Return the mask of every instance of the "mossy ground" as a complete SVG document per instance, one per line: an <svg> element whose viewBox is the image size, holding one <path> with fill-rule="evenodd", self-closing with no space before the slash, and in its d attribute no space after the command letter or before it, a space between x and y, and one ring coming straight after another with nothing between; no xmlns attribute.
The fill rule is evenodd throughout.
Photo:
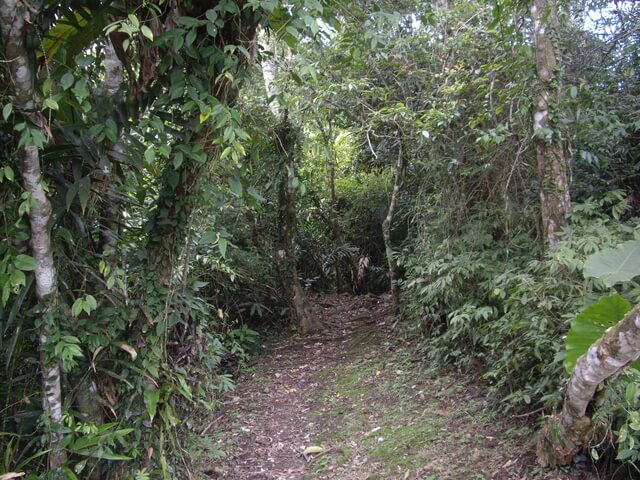
<svg viewBox="0 0 640 480"><path fill-rule="evenodd" d="M473 378L449 372L430 370L420 355L390 327L392 323L385 303L372 297L323 297L319 313L327 330L312 337L295 337L284 340L259 359L252 372L240 380L237 391L230 395L210 436L215 447L228 455L224 461L211 459L202 466L200 478L243 479L369 480L404 479L438 480L491 479L545 479L576 478L562 472L538 471L533 465L532 449L534 438L532 427L517 419L498 415L486 395L485 389ZM304 453L310 447L321 447L322 452Z"/></svg>

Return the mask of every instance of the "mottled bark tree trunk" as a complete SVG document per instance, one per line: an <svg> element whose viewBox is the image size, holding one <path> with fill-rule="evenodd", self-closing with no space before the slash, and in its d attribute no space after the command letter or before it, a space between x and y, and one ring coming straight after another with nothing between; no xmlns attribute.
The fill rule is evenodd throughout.
<svg viewBox="0 0 640 480"><path fill-rule="evenodd" d="M534 107L534 132L538 174L540 185L540 200L543 229L548 246L553 249L559 242L558 232L567 222L571 207L568 177L568 165L564 155L560 131L554 120L558 113L560 98L560 56L558 52L558 20L555 0L532 0L531 15L533 21L536 65L538 80L536 99Z"/></svg>
<svg viewBox="0 0 640 480"><path fill-rule="evenodd" d="M48 462L51 469L56 470L66 462L66 453L60 445L63 435L51 432L62 427L62 404L61 371L59 364L55 359L51 359L46 352L51 349L49 342L52 327L51 314L56 305L58 295L50 229L52 216L52 207L43 186L39 152L37 146L27 145L19 148L20 170L25 192L31 195L32 205L29 214L32 254L37 264L35 272L36 296L43 307L39 337L41 366L43 386L43 410L49 433L49 453ZM26 24L24 18L27 11L23 3L16 0L0 0L0 29L5 50L4 55L11 76L14 110L19 114L24 114L27 120L35 119L44 120L38 117L36 97L33 88L34 76L26 46Z"/></svg>
<svg viewBox="0 0 640 480"><path fill-rule="evenodd" d="M382 230L389 272L391 294L393 311L398 314L400 310L400 288L398 282L400 279L400 270L394 256L391 234L393 222L396 211L400 193L404 182L406 167L402 143L399 144L398 155L394 168L395 171L394 184L388 207L387 214L382 225Z"/></svg>
<svg viewBox="0 0 640 480"><path fill-rule="evenodd" d="M157 288L166 289L171 285L174 266L181 253L185 242L187 226L195 205L198 200L196 189L205 166L190 160L185 160L179 168L175 168L170 160L167 164L161 181L162 185L154 214L145 227L149 233L147 243L148 273ZM213 42L220 50L229 45L246 45L250 47L255 39L259 18L255 16L244 17L248 13L240 6L241 13L236 19L227 21L224 29L220 29ZM233 105L237 96L239 85L237 81L216 78L217 74L210 77L211 93L224 105ZM220 134L211 128L207 128L193 134L191 144L200 144L209 158L216 158L220 152L219 146L213 146L213 140ZM192 10L186 11L179 10L179 14L196 17L203 15L207 9L206 2L189 4L182 2L175 2L180 8L190 5ZM249 59L241 58L236 68L240 69L244 68Z"/></svg>
<svg viewBox="0 0 640 480"><path fill-rule="evenodd" d="M296 134L291 125L287 110L282 111L277 101L271 101L269 106L275 118L280 122L275 131L275 147L281 158L281 177L279 191L278 217L279 229L278 248L276 254L276 265L281 289L290 309L290 316L304 334L321 328L319 321L311 314L306 296L298 278L295 254L295 237L297 229L296 190L294 183L296 176ZM271 59L263 62L262 69L265 88L268 97L274 97L278 92L274 84L276 69L275 62Z"/></svg>
<svg viewBox="0 0 640 480"><path fill-rule="evenodd" d="M640 357L640 305L636 305L620 322L605 333L602 338L592 345L584 356L578 359L566 391L563 409L559 417L551 419L540 434L537 447L538 462L543 466L556 465L568 465L574 456L587 442L592 432L591 420L586 414L588 405L592 401L598 385L619 372Z"/></svg>
<svg viewBox="0 0 640 480"><path fill-rule="evenodd" d="M294 184L296 177L295 151L296 147L296 133L291 127L287 112L285 111L281 122L275 133L276 148L282 160L282 175L279 192L279 226L280 233L278 245L277 258L281 287L289 303L292 318L298 325L302 333L308 333L321 328L317 318L312 315L302 287L298 278L295 253L295 238L297 229L296 188Z"/></svg>
<svg viewBox="0 0 640 480"><path fill-rule="evenodd" d="M174 268L180 255L186 236L186 230L189 218L198 199L197 191L198 181L204 166L191 161L185 161L177 171L170 162L166 165L162 180L163 186L159 194L156 210L147 227L149 234L147 244L148 268L150 277L156 288L167 289L171 286ZM172 183L174 175L178 180L176 186Z"/></svg>
<svg viewBox="0 0 640 480"><path fill-rule="evenodd" d="M119 210L115 184L112 171L112 165L108 155L110 149L119 147L108 142L105 144L106 150L101 157L98 167L101 179L104 184L102 189L100 224L101 245L104 253L108 255L107 260L111 267L115 267L115 254L118 241ZM110 39L106 38L104 51L105 57L104 61L105 69L104 95L106 99L111 99L117 94L123 81L123 66Z"/></svg>
<svg viewBox="0 0 640 480"><path fill-rule="evenodd" d="M112 170L112 163L109 157L109 150L121 148L109 141L105 141L98 165L93 177L93 191L100 193L98 200L99 223L101 246L103 252L106 256L105 261L112 271L117 265L116 251L118 243L118 236L120 213L119 204L116 193L116 185ZM73 372L73 380L77 383L75 404L84 422L100 426L103 422L103 413L99 390L91 370L84 372ZM105 72L103 96L108 101L112 101L119 90L123 81L123 66L110 39L106 38L104 48L104 64ZM88 461L87 476L88 480L100 480L102 476L99 460Z"/></svg>

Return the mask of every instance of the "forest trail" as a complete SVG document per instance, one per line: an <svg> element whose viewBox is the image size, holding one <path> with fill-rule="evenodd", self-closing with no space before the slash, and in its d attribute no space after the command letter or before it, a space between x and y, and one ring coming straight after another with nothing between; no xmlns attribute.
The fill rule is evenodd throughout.
<svg viewBox="0 0 640 480"><path fill-rule="evenodd" d="M243 480L337 479L342 480L387 479L544 479L573 477L535 472L531 450L533 433L521 420L495 418L486 408L488 401L482 387L456 374L424 370L424 364L398 336L391 334L391 318L388 306L378 297L318 296L314 304L326 327L323 332L307 337L292 336L282 340L257 359L255 366L240 379L236 390L229 395L213 426L210 440L225 456L223 460L206 459L200 478Z"/></svg>

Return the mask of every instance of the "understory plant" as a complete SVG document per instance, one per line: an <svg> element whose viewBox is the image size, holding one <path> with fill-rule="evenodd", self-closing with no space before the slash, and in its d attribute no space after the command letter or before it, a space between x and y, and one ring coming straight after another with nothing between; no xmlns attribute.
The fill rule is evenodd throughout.
<svg viewBox="0 0 640 480"><path fill-rule="evenodd" d="M439 365L456 365L462 369L479 371L505 409L536 408L539 404L553 409L561 403L565 355L563 338L572 320L584 306L593 302L607 290L602 284L583 280L584 262L590 254L640 236L640 224L635 218L620 222L619 213L602 213L601 202L592 199L574 206L571 226L565 227L559 247L541 256L534 240L524 234L496 240L490 224L480 220L466 223L461 235L453 238L433 239L433 244L422 244L404 261L407 271L405 289L407 297L406 312L424 336L423 349L427 358ZM638 290L629 285L626 292L632 301L638 298ZM612 195L614 205L624 205L617 195Z"/></svg>

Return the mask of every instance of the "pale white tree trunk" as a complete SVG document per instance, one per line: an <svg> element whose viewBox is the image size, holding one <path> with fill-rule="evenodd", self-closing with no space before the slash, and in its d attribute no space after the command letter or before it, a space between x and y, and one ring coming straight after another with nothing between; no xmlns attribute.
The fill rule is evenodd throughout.
<svg viewBox="0 0 640 480"><path fill-rule="evenodd" d="M37 263L35 273L36 295L39 302L44 306L39 337L42 376L43 380L43 411L50 431L62 425L62 405L61 372L58 362L49 358L47 354L51 322L51 311L55 306L57 298L56 273L52 249L50 226L52 215L51 204L43 187L39 153L37 146L27 145L19 149L20 169L24 190L31 195L32 205L29 215L32 254ZM31 70L26 45L26 25L24 17L27 13L24 3L17 0L0 0L0 29L5 50L5 56L11 77L14 108L16 112L24 113L27 118L38 118L36 108L37 104L33 86L34 74ZM57 470L66 460L66 453L60 446L61 434L51 434L50 439L49 467Z"/></svg>
<svg viewBox="0 0 640 480"><path fill-rule="evenodd" d="M579 358L569 381L565 396L563 410L559 417L551 420L541 433L537 449L539 463L544 466L569 464L574 455L586 444L591 432L591 420L586 414L588 405L592 401L598 385L620 372L623 368L640 358L640 305L636 305L618 324L608 330L603 337L591 346L585 355Z"/></svg>

